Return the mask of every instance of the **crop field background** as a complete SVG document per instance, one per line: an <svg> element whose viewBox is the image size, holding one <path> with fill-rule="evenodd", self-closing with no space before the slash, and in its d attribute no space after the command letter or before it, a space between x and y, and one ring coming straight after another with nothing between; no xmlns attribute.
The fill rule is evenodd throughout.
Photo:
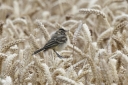
<svg viewBox="0 0 128 85"><path fill-rule="evenodd" d="M128 0L0 0L0 85L128 85ZM58 51L59 54L65 58L60 59L51 49L45 52L41 52L35 55L31 54L38 49L42 48L45 44L51 37L52 33L59 29L59 28L63 28L69 31L67 35L69 40L66 48L61 51Z"/></svg>

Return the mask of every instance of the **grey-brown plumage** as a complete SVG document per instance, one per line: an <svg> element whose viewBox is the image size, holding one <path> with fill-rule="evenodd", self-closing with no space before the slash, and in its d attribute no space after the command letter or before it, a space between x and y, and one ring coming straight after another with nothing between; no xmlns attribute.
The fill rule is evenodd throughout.
<svg viewBox="0 0 128 85"><path fill-rule="evenodd" d="M33 54L36 54L43 50L43 51L47 51L49 49L53 49L55 53L56 53L58 57L62 57L55 51L60 51L61 50L66 46L67 38L66 32L68 32L62 28L59 29L59 30L54 33L56 34L53 34L53 35L49 41L44 45L44 47L34 52Z"/></svg>

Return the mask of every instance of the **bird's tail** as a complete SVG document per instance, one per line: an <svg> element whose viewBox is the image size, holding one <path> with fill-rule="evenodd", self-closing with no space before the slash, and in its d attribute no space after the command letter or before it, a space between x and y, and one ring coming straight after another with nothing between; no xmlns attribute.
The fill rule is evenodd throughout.
<svg viewBox="0 0 128 85"><path fill-rule="evenodd" d="M43 50L44 52L45 50L46 49L42 48L40 49L39 49L32 54L33 55L38 53Z"/></svg>

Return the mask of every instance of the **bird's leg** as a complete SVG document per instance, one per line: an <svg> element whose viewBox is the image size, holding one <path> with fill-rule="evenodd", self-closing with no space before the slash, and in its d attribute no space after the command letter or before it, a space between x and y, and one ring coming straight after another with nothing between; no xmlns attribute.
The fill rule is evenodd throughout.
<svg viewBox="0 0 128 85"><path fill-rule="evenodd" d="M53 48L53 50L59 58L63 58L64 57L60 56Z"/></svg>

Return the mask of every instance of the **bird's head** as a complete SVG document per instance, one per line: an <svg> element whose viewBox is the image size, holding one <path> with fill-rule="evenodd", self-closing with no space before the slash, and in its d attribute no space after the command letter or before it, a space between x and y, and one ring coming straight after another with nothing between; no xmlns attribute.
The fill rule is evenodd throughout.
<svg viewBox="0 0 128 85"><path fill-rule="evenodd" d="M55 33L57 34L61 34L64 35L62 34L66 35L64 34L68 31L62 28L61 28Z"/></svg>

